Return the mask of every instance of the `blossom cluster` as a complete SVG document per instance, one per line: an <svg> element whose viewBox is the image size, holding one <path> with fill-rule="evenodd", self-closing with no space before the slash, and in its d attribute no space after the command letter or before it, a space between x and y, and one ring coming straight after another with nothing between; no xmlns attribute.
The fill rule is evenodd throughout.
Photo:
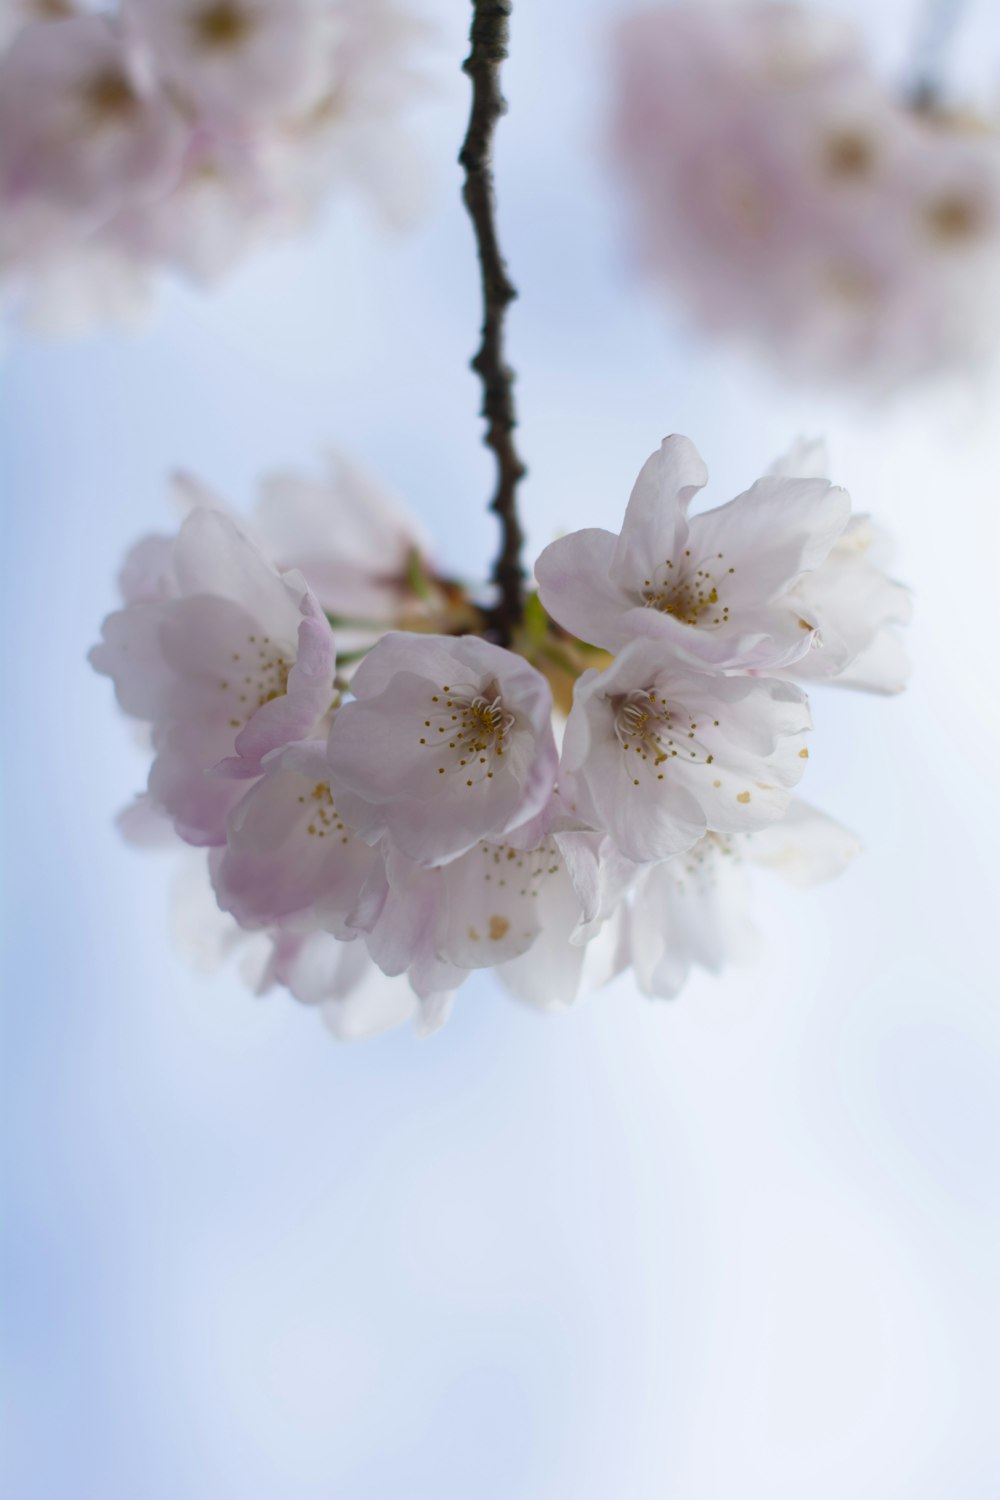
<svg viewBox="0 0 1000 1500"><path fill-rule="evenodd" d="M399 115L418 84L408 61L419 26L390 0L123 0L115 11L96 11L73 0L0 0L0 284L36 325L71 332L95 320L127 318L143 308L156 270L169 267L201 283L215 282L257 242L297 230L312 218L333 183L357 183L391 218L412 209L421 177Z"/></svg>
<svg viewBox="0 0 1000 1500"><path fill-rule="evenodd" d="M691 442L668 437L639 472L619 535L592 528L564 536L542 551L524 622L506 647L488 638L491 614L428 563L426 545L400 509L343 459L323 484L285 475L268 481L254 525L243 524L195 480L177 481L187 514L176 536L147 537L133 548L122 574L123 607L108 617L91 662L113 680L121 708L148 726L153 757L147 788L125 822L145 839L156 824L202 850L220 911L267 948L261 984L282 983L301 1000L319 1004L339 1036L366 1035L414 1015L424 1029L439 1023L468 973L490 967L511 993L541 1008L559 1007L630 966L646 995L674 997L694 964L716 970L747 943L746 870L757 864L802 884L836 874L858 847L854 836L792 795L808 764L809 685L827 682L891 693L903 686L908 670L895 627L908 618L909 596L881 570L875 529L823 475L826 460L817 445L801 445L746 492L716 509L690 510L708 474Z"/></svg>
<svg viewBox="0 0 1000 1500"><path fill-rule="evenodd" d="M787 370L820 378L852 377L881 390L935 369L974 369L995 352L1000 334L1000 139L995 124L931 106L926 100L895 98L875 75L853 31L830 14L789 4L672 5L630 15L618 28L616 53L615 158L635 223L636 245L643 267L707 328L745 341Z"/></svg>

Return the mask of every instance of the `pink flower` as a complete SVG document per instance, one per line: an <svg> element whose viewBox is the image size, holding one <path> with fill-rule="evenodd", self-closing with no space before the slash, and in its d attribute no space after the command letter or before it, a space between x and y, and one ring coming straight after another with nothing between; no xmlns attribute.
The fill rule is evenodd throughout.
<svg viewBox="0 0 1000 1500"><path fill-rule="evenodd" d="M329 787L324 741L306 741L269 755L264 774L235 806L228 820L226 847L215 869L215 889L221 908L232 913L243 927L273 927L295 918L346 939L355 936L347 921L379 856L343 822Z"/></svg>
<svg viewBox="0 0 1000 1500"><path fill-rule="evenodd" d="M551 724L551 695L545 679L520 657L475 637L424 636L393 632L383 637L360 665L351 683L354 699L337 711L330 733L328 752L331 787L347 821L372 842L384 835L406 857L429 866L455 858L483 839L499 839L535 818L547 801L554 787L557 759Z"/></svg>
<svg viewBox="0 0 1000 1500"><path fill-rule="evenodd" d="M642 263L705 327L744 341L795 375L852 378L880 388L945 365L968 366L994 350L1000 325L1000 145L994 130L971 131L943 114L920 113L893 99L871 70L850 30L820 12L793 4L666 5L627 17L616 38L615 158L626 187Z"/></svg>
<svg viewBox="0 0 1000 1500"><path fill-rule="evenodd" d="M120 31L103 16L77 16L24 27L0 61L0 267L21 255L34 256L98 228L129 203L145 200L167 190L180 169L185 133L183 121L163 91L149 79L123 41Z"/></svg>
<svg viewBox="0 0 1000 1500"><path fill-rule="evenodd" d="M174 592L169 598L138 598L104 621L103 642L90 653L95 669L113 678L120 704L127 713L151 724L156 755L148 780L151 799L171 817L182 837L193 843L215 844L224 842L226 817L245 789L242 782L261 773L263 758L271 751L322 729L334 698L334 645L326 620L299 574L279 574L231 520L210 511L195 511L182 526L168 563Z"/></svg>

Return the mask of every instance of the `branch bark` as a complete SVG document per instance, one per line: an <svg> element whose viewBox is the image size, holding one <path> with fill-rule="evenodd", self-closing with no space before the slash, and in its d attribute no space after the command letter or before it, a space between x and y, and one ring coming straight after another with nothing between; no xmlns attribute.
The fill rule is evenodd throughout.
<svg viewBox="0 0 1000 1500"><path fill-rule="evenodd" d="M501 526L501 541L492 576L500 597L489 618L500 645L509 645L524 611L524 576L521 558L523 539L516 508L517 485L527 471L518 454L512 435L517 422L513 392L514 375L504 358L504 322L506 310L517 294L508 276L496 231L492 149L495 126L507 107L500 88L500 65L507 55L509 21L513 0L473 0L470 54L462 66L472 83L473 94L469 126L458 161L465 171L463 199L474 228L480 265L484 316L481 345L470 365L483 382L482 414L488 426L483 442L494 452L497 466L497 486L490 506Z"/></svg>

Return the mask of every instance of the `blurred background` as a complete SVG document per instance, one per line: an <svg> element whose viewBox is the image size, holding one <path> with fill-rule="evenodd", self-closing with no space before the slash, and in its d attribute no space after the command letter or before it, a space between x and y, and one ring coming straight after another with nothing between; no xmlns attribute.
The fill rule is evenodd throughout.
<svg viewBox="0 0 1000 1500"><path fill-rule="evenodd" d="M325 446L336 442L396 488L438 538L441 562L467 577L486 571L495 543L476 384L466 368L480 320L473 243L459 200L467 4L427 0L440 30L432 64L441 84L414 121L429 164L431 210L416 235L388 239L350 202L333 204L317 236L258 255L211 298L171 286L146 332L48 344L11 334L0 362L0 473L8 567L3 596L5 657L2 1223L6 1437L0 1484L9 1500L606 1500L731 1500L996 1500L997 1454L1000 1052L996 950L1000 726L996 659L1000 472L1000 387L927 386L880 403L785 386L747 360L695 339L632 274L619 203L602 158L607 34L618 0L516 2L497 164L502 238L521 297L511 317L532 556L562 528L617 524L637 469L668 431L689 433L710 465L713 503L735 495L798 435L827 434L836 479L896 534L896 572L916 590L912 687L897 701L817 690L807 797L860 833L868 850L836 884L803 894L758 880L759 960L720 979L696 978L676 1004L642 1002L627 979L559 1018L528 1013L485 978L467 985L444 1032L420 1042L408 1030L345 1048L287 997L250 998L234 971L202 977L174 950L169 910L177 860L124 847L112 818L144 779L144 758L84 656L115 599L114 573L134 536L172 524L166 476L183 465L249 510L258 474L278 466L318 471ZM982 97L1000 81L1000 15L984 0L968 4L950 74ZM903 76L921 19L913 0L849 1L888 76Z"/></svg>

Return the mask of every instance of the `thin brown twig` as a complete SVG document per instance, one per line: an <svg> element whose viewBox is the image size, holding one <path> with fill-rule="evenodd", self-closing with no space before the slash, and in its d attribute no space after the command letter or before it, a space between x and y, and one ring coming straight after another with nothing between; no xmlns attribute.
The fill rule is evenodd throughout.
<svg viewBox="0 0 1000 1500"><path fill-rule="evenodd" d="M508 646L524 612L524 576L521 558L523 539L516 508L517 485L527 471L516 450L512 433L516 425L512 369L504 362L504 313L517 294L508 276L497 236L492 158L493 133L507 106L500 89L500 65L507 55L508 31L512 0L473 0L470 53L462 67L473 83L473 96L469 124L459 161L465 172L463 198L475 231L481 274L484 316L481 346L470 363L483 385L482 414L488 424L484 442L496 454L497 485L490 507L500 521L501 543L492 576L500 597L489 616L499 643Z"/></svg>

